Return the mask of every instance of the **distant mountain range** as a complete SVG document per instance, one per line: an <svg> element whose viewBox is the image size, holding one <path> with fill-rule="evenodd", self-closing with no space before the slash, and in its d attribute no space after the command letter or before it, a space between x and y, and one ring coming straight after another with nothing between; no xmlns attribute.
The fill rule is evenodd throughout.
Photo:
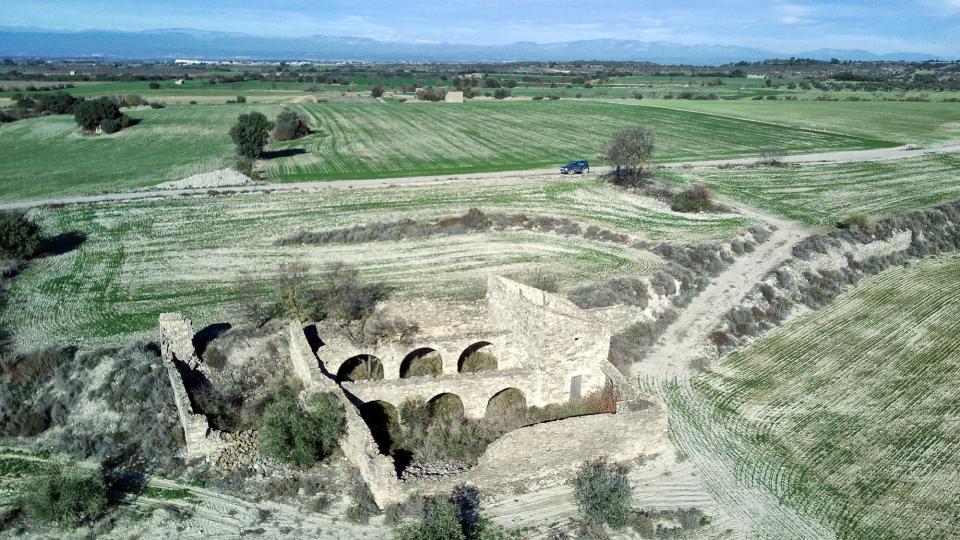
<svg viewBox="0 0 960 540"><path fill-rule="evenodd" d="M715 45L689 45L667 42L646 42L631 40L600 39L553 43L520 42L502 45L471 45L467 44L384 41L358 37L323 36L297 37L267 37L242 34L181 29L156 30L137 32L90 30L73 32L0 26L0 56L13 57L151 59L187 58L205 60L312 60L390 62L399 61L475 62L494 61L555 61L578 60L643 61L664 64L716 65L728 63L793 57L826 60L833 58L844 60L921 60L938 59L937 55L905 52L879 55L860 50L824 49L791 54L746 47Z"/></svg>

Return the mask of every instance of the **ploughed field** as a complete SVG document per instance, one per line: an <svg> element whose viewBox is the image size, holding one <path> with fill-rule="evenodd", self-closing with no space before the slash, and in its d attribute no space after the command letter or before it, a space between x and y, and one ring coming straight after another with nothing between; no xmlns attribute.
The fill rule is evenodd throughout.
<svg viewBox="0 0 960 540"><path fill-rule="evenodd" d="M308 152L271 162L269 169L270 178L280 181L371 178L469 172L530 169L556 166L574 157L596 161L611 133L642 123L656 134L656 159L663 161L714 159L756 156L762 147L780 148L790 153L805 153L831 150L895 146L894 142L702 114L608 102L563 100L549 101L470 102L462 104L372 102L300 104L295 108L309 117L318 134L275 147L304 149Z"/></svg>
<svg viewBox="0 0 960 540"><path fill-rule="evenodd" d="M663 262L651 252L630 247L634 239L667 239L692 243L730 238L744 231L752 223L734 214L676 214L662 203L624 193L596 180L557 181L547 177L521 177L473 182L376 188L332 189L301 193L265 193L177 198L32 210L31 215L49 235L78 232L87 239L74 251L36 260L14 281L3 316L12 327L21 347L34 347L44 343L108 343L153 334L159 312L184 311L199 324L243 319L237 305L236 277L249 274L259 280L264 297L271 295L269 276L284 262L303 261L315 275L338 260L357 265L366 279L385 282L397 297L479 298L485 292L486 276L492 272L527 281L537 268L556 278L562 289L612 276L652 274ZM616 242L590 236L522 229L471 231L443 236L318 245L275 245L275 241L302 231L316 232L362 224L390 223L402 218L425 221L461 215L474 206L488 213L569 218L585 229L590 225L630 236L629 242Z"/></svg>
<svg viewBox="0 0 960 540"><path fill-rule="evenodd" d="M270 181L355 179L554 167L575 157L596 160L605 142L616 130L638 124L646 125L657 135L657 160L674 161L755 156L766 146L793 153L894 146L903 140L837 133L653 107L583 100L480 102L457 104L362 100L354 99L293 106L309 118L316 132L303 140L271 145L266 167ZM141 123L110 136L80 137L71 116L54 116L18 121L0 128L0 199L8 201L129 190L150 186L227 166L234 147L227 132L240 113L258 110L273 118L281 108L279 104L191 105L182 104L160 109L140 109L126 112Z"/></svg>
<svg viewBox="0 0 960 540"><path fill-rule="evenodd" d="M842 538L951 538L959 531L960 467L960 290L955 286L960 277L960 256L953 255L888 270L868 279L824 309L797 318L757 342L721 361L716 371L686 384L667 385L659 389L671 405L671 433L674 441L696 462L706 485L728 511L744 521L755 537L799 538L837 535Z"/></svg>
<svg viewBox="0 0 960 540"><path fill-rule="evenodd" d="M770 213L811 224L831 226L853 213L867 213L879 218L930 207L960 199L960 154L941 154L917 158L867 162L831 164L801 164L778 167L757 167L709 168L681 171L660 171L664 177L680 184L706 183L713 191L730 197L746 205L762 209Z"/></svg>

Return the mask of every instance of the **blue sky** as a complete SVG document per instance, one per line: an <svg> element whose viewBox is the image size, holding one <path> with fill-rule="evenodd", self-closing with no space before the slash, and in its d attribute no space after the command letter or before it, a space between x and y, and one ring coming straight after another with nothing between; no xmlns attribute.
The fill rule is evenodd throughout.
<svg viewBox="0 0 960 540"><path fill-rule="evenodd" d="M105 29L138 30L166 28L190 28L280 36L301 36L319 34L367 37L388 40L414 40L482 44L500 44L518 41L550 42L600 38L615 38L700 44L742 45L769 49L790 54L810 49L827 48L865 49L877 53L912 51L960 57L960 0L901 0L779 1L765 2L741 0L652 2L632 0L456 0L448 2L407 0L368 2L341 0L280 1L192 0L122 1L118 0L34 0L2 3L2 25L66 29Z"/></svg>

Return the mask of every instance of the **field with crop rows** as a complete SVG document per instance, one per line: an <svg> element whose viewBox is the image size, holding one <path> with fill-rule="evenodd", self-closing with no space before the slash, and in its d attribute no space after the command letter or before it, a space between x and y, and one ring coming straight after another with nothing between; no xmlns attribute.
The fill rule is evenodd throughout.
<svg viewBox="0 0 960 540"><path fill-rule="evenodd" d="M309 152L272 162L269 175L277 180L334 179L381 177L538 168L557 165L573 158L596 159L612 132L641 123L651 129L657 138L657 160L668 161L754 156L764 147L778 147L794 154L839 149L882 147L890 144L870 139L664 109L599 102L559 101L472 102L460 105L423 103L328 103L297 105L297 109L307 115L320 133L308 139L289 143L276 148L306 148Z"/></svg>
<svg viewBox="0 0 960 540"><path fill-rule="evenodd" d="M641 102L627 102L652 106L775 123L800 129L810 129L830 131L903 143L923 144L960 138L960 103L930 102L862 101L776 101L732 100L708 101L684 100L645 100Z"/></svg>
<svg viewBox="0 0 960 540"><path fill-rule="evenodd" d="M751 537L794 538L836 536L843 538L952 538L960 528L960 482L960 429L960 292L955 285L960 278L960 256L955 255L892 269L867 280L825 309L799 317L747 348L724 359L715 373L663 389L674 413L670 423L673 438L698 464L707 486L752 528Z"/></svg>
<svg viewBox="0 0 960 540"><path fill-rule="evenodd" d="M780 167L747 167L662 172L665 178L681 179L683 183L705 183L717 192L770 212L811 224L832 225L853 213L863 212L878 217L885 217L960 199L960 154L942 154L913 159L839 164L809 164Z"/></svg>
<svg viewBox="0 0 960 540"><path fill-rule="evenodd" d="M662 264L658 257L622 244L528 231L509 231L360 244L316 246L274 246L275 241L300 231L317 231L374 222L391 222L403 217L426 220L459 215L474 206L486 211L564 217L645 238L699 241L728 238L744 230L750 223L734 215L682 215L650 200L627 195L600 182L558 182L547 179L514 178L467 186L458 183L395 188L333 189L304 193L279 193L169 199L33 210L32 215L49 234L76 231L88 236L83 246L66 254L37 260L14 282L3 317L11 324L24 347L50 342L113 342L154 332L159 312L182 311L202 324L243 319L236 309L235 277L248 273L263 279L263 294L268 294L267 276L283 262L304 261L317 273L337 260L357 265L367 279L384 281L398 297L480 298L485 291L486 275L494 273L525 279L537 267L556 277L563 288L616 275L648 275Z"/></svg>
<svg viewBox="0 0 960 540"><path fill-rule="evenodd" d="M0 201L130 190L153 185L224 167L226 161L234 152L228 131L240 113L258 109L273 118L280 109L277 105L225 105L211 106L197 105L130 111L126 113L141 123L109 136L85 137L80 135L72 116L62 115L26 120L4 125L0 132Z"/></svg>

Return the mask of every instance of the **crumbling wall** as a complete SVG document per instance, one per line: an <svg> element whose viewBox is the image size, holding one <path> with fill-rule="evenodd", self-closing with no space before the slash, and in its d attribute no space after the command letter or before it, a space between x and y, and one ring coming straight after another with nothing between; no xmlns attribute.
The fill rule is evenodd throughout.
<svg viewBox="0 0 960 540"><path fill-rule="evenodd" d="M426 477L412 478L404 481L407 491L425 494L446 493L459 484L474 485L487 496L508 494L565 484L583 463L604 456L616 462L628 462L660 453L667 447L667 412L662 406L651 403L646 408L637 411L579 417L528 426L510 432L489 445L476 466L462 473L430 478Z"/></svg>
<svg viewBox="0 0 960 540"><path fill-rule="evenodd" d="M191 321L178 314L164 313L159 316L161 340L161 356L171 384L178 413L184 431L187 455L191 458L206 458L224 446L223 440L212 434L205 415L195 413L181 375L174 360L182 362L191 369L199 364L192 341L194 335Z"/></svg>
<svg viewBox="0 0 960 540"><path fill-rule="evenodd" d="M353 402L339 385L317 368L317 358L314 354L305 335L301 324L292 321L289 328L291 359L295 372L303 384L306 393L321 392L329 392L337 397L344 409L346 430L339 444L345 456L359 471L379 507L383 508L390 504L402 502L406 497L401 488L394 462L391 457L382 455L366 423L362 418Z"/></svg>

